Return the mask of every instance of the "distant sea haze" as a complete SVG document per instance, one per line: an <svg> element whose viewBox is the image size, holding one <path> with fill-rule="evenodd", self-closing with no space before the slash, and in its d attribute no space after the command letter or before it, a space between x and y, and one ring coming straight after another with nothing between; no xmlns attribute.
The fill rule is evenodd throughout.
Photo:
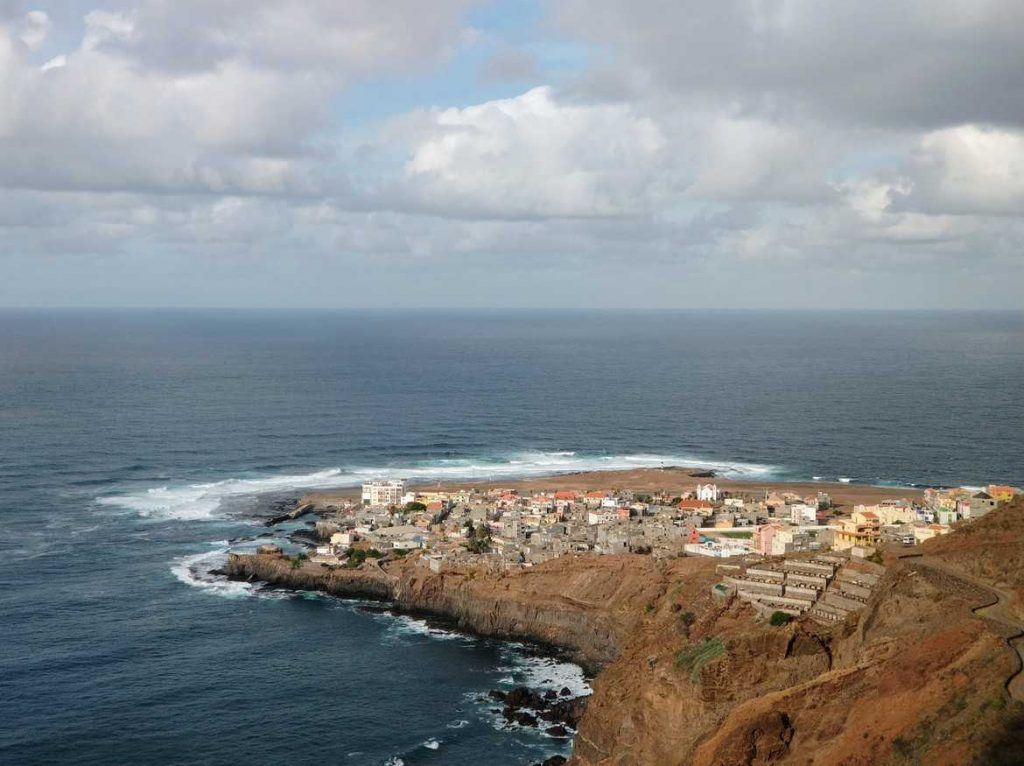
<svg viewBox="0 0 1024 766"><path fill-rule="evenodd" d="M233 539L262 533L249 517L267 497L394 475L413 480L480 479L667 465L706 467L738 478L823 479L892 484L1024 484L1024 316L1020 313L803 312L378 312L0 311L0 571L2 608L0 669L6 682L0 705L0 762L17 764L146 762L357 763L533 763L565 747L533 732L501 730L481 695L501 684L527 679L585 683L572 666L534 659L524 648L467 638L325 598L289 596L205 576Z"/></svg>

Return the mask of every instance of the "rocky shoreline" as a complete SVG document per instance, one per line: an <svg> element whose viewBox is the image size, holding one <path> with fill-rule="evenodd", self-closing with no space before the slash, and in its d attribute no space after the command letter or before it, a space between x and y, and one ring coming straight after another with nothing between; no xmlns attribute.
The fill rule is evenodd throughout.
<svg viewBox="0 0 1024 766"><path fill-rule="evenodd" d="M720 599L710 587L720 579L714 560L699 558L656 559L639 555L567 555L534 567L504 570L468 565L434 571L418 556L367 560L357 568L334 568L268 551L251 555L230 555L223 572L232 579L388 602L396 611L438 617L467 633L558 648L595 675L585 709L573 700L522 688L491 694L498 713L513 725L536 725L552 737L573 736L572 766L683 766L764 766L797 762L813 766L924 761L937 764L1014 763L1023 746L1024 708L1003 687L1019 659L1005 647L1000 625L974 615L978 601L956 576L935 576L895 557L862 613L830 628L799 620L775 627L738 599ZM991 550L1016 561L1024 538L1024 504L1016 504L972 524L970 534L952 533L944 544L924 545L922 551L950 570L990 567Z"/></svg>
<svg viewBox="0 0 1024 766"><path fill-rule="evenodd" d="M226 566L216 573L236 581L257 582L291 590L312 590L344 598L358 598L387 604L387 609L395 613L426 617L448 627L479 636L530 642L540 654L564 657L580 665L587 672L594 672L610 657L608 647L595 645L596 651L584 651L580 645L569 647L554 643L523 624L518 629L513 626L518 617L510 605L505 608L510 614L500 617L501 607L490 603L486 612L477 611L469 600L458 598L439 598L435 588L417 587L418 576L425 572L409 572L408 562L397 562L396 572L389 572L375 561L357 570L333 569L311 564L293 566L292 560L282 554L230 554ZM495 709L508 723L538 729L554 739L569 739L574 736L585 711L589 695L574 696L570 689L564 688L557 692L520 686L509 691L491 690L488 697L502 705ZM557 766L566 762L565 756L553 755L539 766Z"/></svg>

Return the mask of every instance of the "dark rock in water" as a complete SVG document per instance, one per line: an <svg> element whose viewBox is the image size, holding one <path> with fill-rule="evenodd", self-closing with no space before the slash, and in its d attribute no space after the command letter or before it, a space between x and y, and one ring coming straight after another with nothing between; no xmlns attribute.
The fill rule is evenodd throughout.
<svg viewBox="0 0 1024 766"><path fill-rule="evenodd" d="M504 692L497 690L492 690L488 692L490 698L500 701L506 702L507 696Z"/></svg>
<svg viewBox="0 0 1024 766"><path fill-rule="evenodd" d="M319 542L319 538L312 530L300 529L294 531L288 535L288 539L294 543L315 548Z"/></svg>
<svg viewBox="0 0 1024 766"><path fill-rule="evenodd" d="M557 693L553 690L549 690L544 693L543 698L548 701L553 700L557 698Z"/></svg>
<svg viewBox="0 0 1024 766"><path fill-rule="evenodd" d="M534 764L534 766L563 766L567 763L567 759L563 756L559 755L555 755L538 764Z"/></svg>
<svg viewBox="0 0 1024 766"><path fill-rule="evenodd" d="M565 697L569 697L573 695L571 691L568 687L564 687L560 690L559 695Z"/></svg>
<svg viewBox="0 0 1024 766"><path fill-rule="evenodd" d="M313 511L315 506L311 503L306 503L286 512L276 515L265 522L265 526L273 526L281 522L289 520L293 520Z"/></svg>
<svg viewBox="0 0 1024 766"><path fill-rule="evenodd" d="M544 720L552 723L561 724L577 728L586 708L589 697L579 697L572 699L561 700L551 705L548 709L541 712L540 717Z"/></svg>
<svg viewBox="0 0 1024 766"><path fill-rule="evenodd" d="M552 737L565 738L569 736L569 733L564 725L556 725L545 730L545 734Z"/></svg>
<svg viewBox="0 0 1024 766"><path fill-rule="evenodd" d="M520 712L515 715L514 719L519 725L529 727L536 727L538 724L538 719L534 716L528 713Z"/></svg>
<svg viewBox="0 0 1024 766"><path fill-rule="evenodd" d="M222 568L217 568L209 570L209 575L220 576L227 576L227 572Z"/></svg>
<svg viewBox="0 0 1024 766"><path fill-rule="evenodd" d="M515 709L524 707L534 709L543 709L547 707L548 703L543 694L532 690L527 687L517 687L509 691L505 696L505 701L510 708Z"/></svg>
<svg viewBox="0 0 1024 766"><path fill-rule="evenodd" d="M694 471L689 473L689 476L695 478L713 478L716 476L716 472L712 470L707 470L705 471Z"/></svg>

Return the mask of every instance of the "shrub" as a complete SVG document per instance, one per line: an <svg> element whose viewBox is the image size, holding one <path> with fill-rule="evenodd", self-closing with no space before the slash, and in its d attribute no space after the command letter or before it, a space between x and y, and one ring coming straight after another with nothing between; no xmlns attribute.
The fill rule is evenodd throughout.
<svg viewBox="0 0 1024 766"><path fill-rule="evenodd" d="M772 613L769 621L771 625L777 627L787 625L793 618L793 616L785 612L780 611L776 611Z"/></svg>
<svg viewBox="0 0 1024 766"><path fill-rule="evenodd" d="M348 552L348 558L345 565L348 568L355 568L359 566L368 558L372 558L377 559L382 558L384 554L380 551L376 549L360 549L350 548Z"/></svg>
<svg viewBox="0 0 1024 766"><path fill-rule="evenodd" d="M406 503L403 510L407 512L416 512L425 511L427 508L426 504L418 501L411 501Z"/></svg>
<svg viewBox="0 0 1024 766"><path fill-rule="evenodd" d="M726 653L724 644L719 637L709 637L694 645L680 650L676 657L675 665L678 670L689 673L691 682L698 683L701 669L706 665L723 657Z"/></svg>

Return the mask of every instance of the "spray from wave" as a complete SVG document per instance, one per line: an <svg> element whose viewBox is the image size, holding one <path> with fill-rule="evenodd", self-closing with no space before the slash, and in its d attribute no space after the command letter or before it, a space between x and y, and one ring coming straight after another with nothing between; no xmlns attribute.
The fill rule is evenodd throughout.
<svg viewBox="0 0 1024 766"><path fill-rule="evenodd" d="M343 468L337 467L306 474L235 478L212 482L153 487L97 498L98 504L133 512L143 517L165 520L201 520L222 518L225 500L281 492L355 486L373 478L398 477L415 482L454 480L472 480L509 479L582 472L624 470L673 466L715 470L720 476L736 478L763 478L777 473L777 466L751 463L719 461L686 456L653 454L609 455L583 455L569 451L542 452L534 451L487 459L444 459L401 465Z"/></svg>

